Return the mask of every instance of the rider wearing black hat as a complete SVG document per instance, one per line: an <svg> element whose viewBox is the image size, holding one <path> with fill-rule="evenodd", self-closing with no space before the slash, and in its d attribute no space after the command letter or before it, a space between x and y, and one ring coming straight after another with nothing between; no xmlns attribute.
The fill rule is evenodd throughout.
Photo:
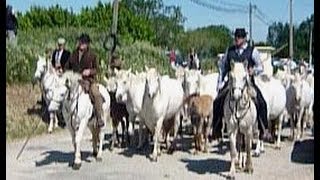
<svg viewBox="0 0 320 180"><path fill-rule="evenodd" d="M228 48L221 63L218 86L219 93L214 103L214 114L213 125L214 131L217 136L221 136L222 120L222 116L224 100L228 92L227 83L224 82L224 79L229 71L231 70L230 63L231 59L237 62L243 62L248 59L248 72L251 77L252 83L257 93L257 97L254 100L257 108L258 118L258 124L260 132L264 130L264 135L269 135L268 133L267 106L265 101L258 87L255 85L253 77L255 75L261 74L263 72L263 68L259 53L256 48L251 47L246 40L246 36L247 34L244 28L237 28L234 33L235 41L235 45Z"/></svg>
<svg viewBox="0 0 320 180"><path fill-rule="evenodd" d="M87 34L81 34L81 35L78 39L78 46L76 50L71 55L69 59L65 65L65 69L69 69L82 74L83 80L79 82L89 94L92 102L94 106L95 111L98 122L98 127L103 127L104 123L102 119L102 115L103 109L102 111L103 98L99 91L97 84L95 82L95 77L97 73L98 67L98 62L96 56L89 47L91 41L89 35Z"/></svg>

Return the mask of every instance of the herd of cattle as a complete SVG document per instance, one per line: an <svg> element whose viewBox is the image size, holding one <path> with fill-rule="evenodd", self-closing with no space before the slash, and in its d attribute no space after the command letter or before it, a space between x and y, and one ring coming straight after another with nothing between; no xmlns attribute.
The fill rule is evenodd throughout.
<svg viewBox="0 0 320 180"><path fill-rule="evenodd" d="M167 150L175 150L178 132L183 128L191 127L194 140L195 153L200 151L208 152L209 138L212 133L213 103L218 94L217 91L218 73L209 73L204 75L197 71L180 68L176 70L174 78L159 73L157 69L145 67L145 72L132 72L128 70L115 70L115 77L104 78L104 85L99 85L99 90L104 98L103 109L105 122L110 119L112 123L112 139L111 150L118 141L118 127L121 123L122 131L122 142L132 143L133 139L135 122L139 122L138 149L142 148L147 133L143 133L145 128L153 137L154 147L149 159L156 161L161 152L161 143L165 142ZM102 145L106 126L101 129L96 126L93 107L88 94L84 93L78 82L81 76L72 72L66 72L60 76L56 74L51 65L45 58L39 56L35 77L39 79L43 97L50 113L50 122L48 131L52 132L53 127L57 127L56 112L62 111L64 119L71 134L75 152L74 169L79 169L81 165L80 144L85 128L89 127L92 133L93 152L97 159L101 161ZM303 131L306 125L313 126L313 93L314 76L301 67L298 71L278 71L276 75L269 77L262 75L256 77L256 83L267 102L269 125L276 124L278 137L276 142L276 147L280 148L280 137L283 122L291 121L292 138L299 139L303 136ZM258 155L263 149L263 141L257 137L257 146L254 153ZM228 130L228 125L222 127Z"/></svg>

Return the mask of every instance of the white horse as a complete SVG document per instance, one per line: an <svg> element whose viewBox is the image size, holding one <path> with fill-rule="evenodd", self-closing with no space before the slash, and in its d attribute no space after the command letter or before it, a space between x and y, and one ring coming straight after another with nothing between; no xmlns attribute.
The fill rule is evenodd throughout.
<svg viewBox="0 0 320 180"><path fill-rule="evenodd" d="M180 115L180 111L182 107L183 101L183 90L181 85L179 81L175 79L172 79L167 76L162 76L153 68L149 69L146 67L147 72L147 76L145 85L145 89L143 99L141 115L143 118L143 122L148 128L154 136L153 135L154 143L154 147L153 152L151 156L151 160L156 161L158 156L161 152L160 149L159 140L161 133L162 128L164 123L170 119L174 118L174 132L173 137L174 139L171 147L175 146L178 129L179 125ZM141 126L139 126L139 135L141 132ZM138 143L141 144L141 142Z"/></svg>
<svg viewBox="0 0 320 180"><path fill-rule="evenodd" d="M141 73L136 75L131 73L131 69L127 70L121 70L119 71L115 70L116 77L117 81L116 82L117 89L116 90L116 98L117 102L122 102L126 104L126 107L129 114L129 135L133 137L134 131L134 124L136 120L140 122L142 117L139 114L142 108L143 97L145 86L145 73ZM139 145L138 148L140 148Z"/></svg>
<svg viewBox="0 0 320 180"><path fill-rule="evenodd" d="M60 85L53 89L53 96L48 107L49 111L56 111L62 103L62 112L68 128L71 134L72 138L72 142L74 146L75 156L73 167L74 169L78 169L81 167L81 163L80 144L82 140L84 131L86 126L88 126L92 134L92 138L93 154L96 158L98 162L102 160L102 148L104 136L104 132L107 118L109 117L110 97L105 87L99 84L99 90L104 99L103 108L103 113L102 118L105 123L105 126L101 128L98 127L96 119L93 115L93 106L90 99L89 94L85 93L82 87L78 81L81 79L81 75L70 71L68 71L63 74ZM97 146L99 143L99 149Z"/></svg>
<svg viewBox="0 0 320 180"><path fill-rule="evenodd" d="M230 170L230 177L234 179L236 170L235 167L238 162L242 167L242 156L238 160L236 146L239 141L237 137L240 133L244 135L245 141L245 146L247 158L246 157L245 171L252 173L253 169L251 155L251 147L253 136L253 130L255 126L257 117L257 113L256 108L251 96L255 96L255 92L252 86L248 75L246 70L248 63L246 60L244 63L233 62L232 60L231 65L231 70L229 74L229 84L230 92L228 93L224 102L224 122L226 122L229 136L230 144L231 165Z"/></svg>
<svg viewBox="0 0 320 180"><path fill-rule="evenodd" d="M299 113L298 111L297 128L297 139L299 140L302 138L304 130L305 124L308 120L308 122L312 122L313 116L314 93L314 90L305 79L301 77L300 73L295 73L294 80L291 85L291 86L294 90L295 94L295 99L297 104L294 104L298 107ZM294 130L293 132L293 136L295 139L294 134ZM292 121L294 120L292 117ZM291 124L293 125L293 121Z"/></svg>
<svg viewBox="0 0 320 180"><path fill-rule="evenodd" d="M46 58L42 56L39 55L38 58L36 70L34 76L34 80L36 80L40 81L40 85L42 100L44 100L42 106L45 106L46 109L48 105L52 95L51 89L57 84L58 80L58 75L53 68L50 61L46 60ZM50 112L50 118L49 122L48 131L50 134L53 130L53 129L58 127L58 121L56 115L56 111L54 112Z"/></svg>
<svg viewBox="0 0 320 180"><path fill-rule="evenodd" d="M258 87L260 90L264 99L265 99L267 106L267 115L269 127L264 127L271 129L272 121L273 123L274 120L277 125L278 130L277 135L277 139L275 142L275 147L276 149L280 149L281 138L282 126L286 113L286 90L281 81L272 77L268 77L267 75L263 74L256 77L255 78L255 82ZM257 142L256 150L255 151L255 155L258 156L260 155L260 151L264 152L264 146L263 141L259 139Z"/></svg>

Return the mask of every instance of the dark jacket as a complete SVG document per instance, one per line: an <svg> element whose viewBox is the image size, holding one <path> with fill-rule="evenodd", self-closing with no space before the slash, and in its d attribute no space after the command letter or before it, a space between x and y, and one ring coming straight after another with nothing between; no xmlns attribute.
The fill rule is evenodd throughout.
<svg viewBox="0 0 320 180"><path fill-rule="evenodd" d="M70 56L70 52L67 50L63 50L61 57L60 62L61 65L63 70L65 69L65 65L68 60ZM55 62L56 54L59 50L55 50L53 53L52 57L52 61L51 62L54 68L55 67L57 66L55 66L56 60Z"/></svg>
<svg viewBox="0 0 320 180"><path fill-rule="evenodd" d="M87 79L91 81L95 79L95 75L97 74L98 64L96 57L96 56L89 48L88 50L84 52L80 61L79 63L79 51L77 50L71 54L69 59L65 65L65 69L68 70L72 70L75 72L82 73L84 69L90 69L91 71L90 75Z"/></svg>
<svg viewBox="0 0 320 180"><path fill-rule="evenodd" d="M249 46L245 49L241 55L239 55L236 51L236 46L232 45L234 46L232 46L228 48L227 57L227 64L226 69L223 76L221 77L224 77L226 73L230 71L231 69L230 65L230 61L233 60L236 62L245 62L243 61L248 60L248 68L250 68L254 67L255 63L252 58L253 47Z"/></svg>
<svg viewBox="0 0 320 180"><path fill-rule="evenodd" d="M16 34L17 32L17 20L15 16L11 13L7 13L6 18L6 30L11 30L15 32Z"/></svg>

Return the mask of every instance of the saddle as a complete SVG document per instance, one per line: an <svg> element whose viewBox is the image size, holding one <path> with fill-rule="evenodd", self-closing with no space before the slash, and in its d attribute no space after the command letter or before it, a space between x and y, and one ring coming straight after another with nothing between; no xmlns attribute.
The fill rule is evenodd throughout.
<svg viewBox="0 0 320 180"><path fill-rule="evenodd" d="M88 80L81 79L79 80L78 81L80 85L84 90L84 91L87 95L88 93L91 100L93 104L94 103L94 99L92 93L90 91L90 87L92 82L91 82ZM102 100L102 101L104 104L105 100L101 94L100 93Z"/></svg>

